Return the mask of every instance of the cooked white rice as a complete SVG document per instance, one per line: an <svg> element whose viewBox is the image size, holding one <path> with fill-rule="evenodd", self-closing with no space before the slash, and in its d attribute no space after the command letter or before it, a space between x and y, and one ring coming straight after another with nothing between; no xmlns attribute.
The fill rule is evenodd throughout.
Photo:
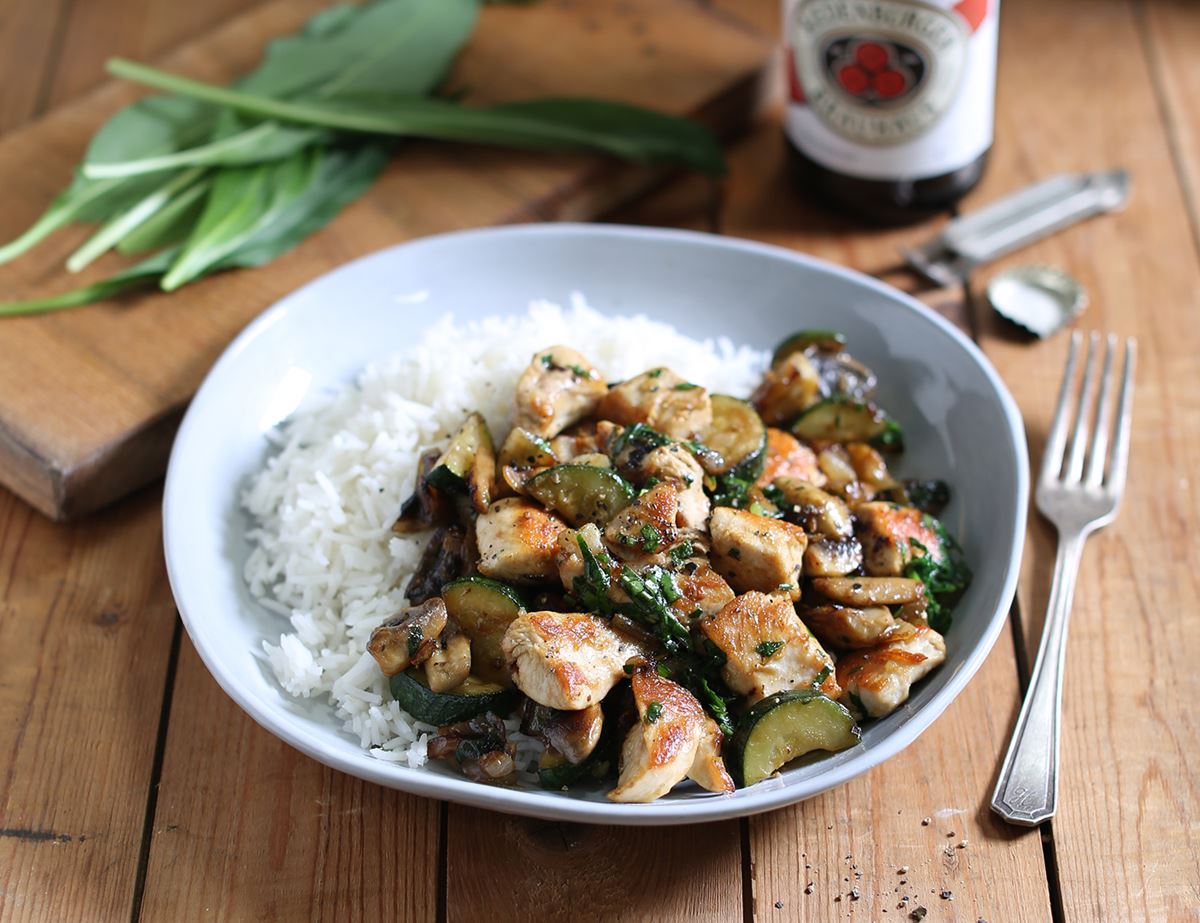
<svg viewBox="0 0 1200 923"><path fill-rule="evenodd" d="M570 309L535 301L525 315L458 324L446 315L410 350L366 367L354 385L343 386L295 415L272 436L280 447L245 490L241 501L254 520L244 576L255 598L290 621L291 630L262 648L283 690L295 697L327 696L347 731L377 758L414 767L426 762L426 742L434 729L415 720L391 700L386 681L365 648L373 628L407 603L402 594L427 539L392 535L390 528L404 499L413 489L420 454L445 442L470 410L482 411L493 433L503 435L510 427L515 382L535 351L557 343L572 346L587 356L613 381L662 364L714 391L747 395L765 366L766 355L723 339L698 341L645 316L615 317L599 314L574 295ZM537 745L519 739L518 766L526 766Z"/></svg>

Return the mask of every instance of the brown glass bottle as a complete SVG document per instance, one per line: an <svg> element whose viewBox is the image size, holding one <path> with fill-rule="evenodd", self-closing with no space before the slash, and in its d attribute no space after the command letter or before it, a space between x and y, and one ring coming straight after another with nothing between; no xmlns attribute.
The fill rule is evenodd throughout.
<svg viewBox="0 0 1200 923"><path fill-rule="evenodd" d="M787 74L790 91L784 126L790 164L802 190L824 203L877 224L894 224L919 220L951 208L981 180L992 143L998 0L783 0Z"/></svg>
<svg viewBox="0 0 1200 923"><path fill-rule="evenodd" d="M985 170L990 148L965 166L937 176L907 180L873 180L850 176L825 167L806 155L785 135L784 140L793 177L800 191L833 210L850 212L859 218L880 224L899 225L923 220L951 209L978 184Z"/></svg>

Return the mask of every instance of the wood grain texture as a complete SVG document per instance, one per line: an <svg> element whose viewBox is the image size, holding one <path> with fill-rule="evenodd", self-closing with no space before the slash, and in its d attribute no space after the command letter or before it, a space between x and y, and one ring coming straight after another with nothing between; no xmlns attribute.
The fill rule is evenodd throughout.
<svg viewBox="0 0 1200 923"><path fill-rule="evenodd" d="M386 789L324 767L258 727L215 683L186 638L181 650L153 830L141 917L143 921L236 920L422 921L435 919L441 812L438 803Z"/></svg>
<svg viewBox="0 0 1200 923"><path fill-rule="evenodd" d="M0 355L0 479L51 516L68 517L95 507L162 473L170 437L182 407L217 354L253 315L296 286L353 257L407 238L456 228L526 220L592 217L659 180L659 172L626 167L592 156L510 154L461 146L410 144L367 195L344 212L335 223L265 270L228 273L169 296L146 295L51 316L6 320ZM452 79L478 102L546 95L599 95L702 116L722 128L742 122L754 111L759 77L770 52L768 42L686 0L648 0L635 6L618 0L597 0L584 8L567 0L549 0L532 6L488 7ZM0 171L23 179L0 219L0 238L8 238L30 223L65 181L89 134L107 114L135 94L130 87L107 85L0 143ZM291 31L322 3L277 1L230 20L210 35L167 56L166 66L207 79L225 79L252 66L266 37ZM0 288L16 297L55 290L110 273L115 263L104 259L78 281L65 278L61 262L84 235L74 230L59 234L14 264L0 268ZM95 52L78 66L82 74L93 74ZM60 83L71 87L81 80L64 71Z"/></svg>
<svg viewBox="0 0 1200 923"><path fill-rule="evenodd" d="M1200 591L1200 558L1194 538L1200 525L1200 405L1197 401L1197 358L1200 352L1200 271L1181 185L1157 102L1147 59L1131 38L1136 32L1135 7L1116 0L1066 0L1053 6L1031 0L1011 0L1004 7L997 147L987 180L977 197L980 202L1055 171L1125 166L1133 175L1133 194L1127 211L1076 227L1008 260L1059 264L1081 279L1093 297L1080 327L1138 336L1140 352L1129 485L1117 523L1092 538L1085 551L1068 641L1060 809L1051 826L1064 920L1200 920L1200 792L1193 764L1200 747L1200 723L1191 704L1200 693L1195 665L1200 654L1200 616L1194 603ZM983 345L1022 406L1034 458L1040 460L1065 355L1065 335L1033 345L999 322L976 298ZM1053 529L1034 515L1019 589L1025 636L1031 655L1039 638L1053 560ZM1054 36L1072 35L1071 55Z"/></svg>
<svg viewBox="0 0 1200 923"><path fill-rule="evenodd" d="M174 619L161 558L157 491L144 492L116 510L75 527L55 526L5 491L0 491L0 762L0 919L86 921L129 918Z"/></svg>
<svg viewBox="0 0 1200 923"><path fill-rule="evenodd" d="M0 59L6 79L0 85L0 132L11 131L41 112L49 97L50 78L61 46L60 38L65 0L7 0L0 8Z"/></svg>
<svg viewBox="0 0 1200 923"><path fill-rule="evenodd" d="M742 856L737 822L678 828L604 827L546 822L510 817L453 805L449 806L446 911L447 923L469 923L483 919L536 917L548 920L582 919L615 923L675 920L736 920L742 913Z"/></svg>
<svg viewBox="0 0 1200 923"><path fill-rule="evenodd" d="M1164 122L1190 213L1194 238L1200 247L1200 116L1194 102L1200 96L1200 5L1189 0L1147 0L1136 7L1156 89L1163 108Z"/></svg>

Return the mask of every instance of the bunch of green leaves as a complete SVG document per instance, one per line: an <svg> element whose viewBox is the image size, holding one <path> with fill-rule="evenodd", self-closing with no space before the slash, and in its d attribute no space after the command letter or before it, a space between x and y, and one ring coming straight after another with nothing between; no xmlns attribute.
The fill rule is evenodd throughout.
<svg viewBox="0 0 1200 923"><path fill-rule="evenodd" d="M209 84L120 59L109 62L110 72L168 94L147 97L118 112L94 136L72 182L26 232L0 248L0 262L14 259L57 230L75 222L97 223L98 229L66 262L76 272L110 250L153 255L106 280L51 298L0 305L0 316L55 310L106 298L133 287L155 285L168 291L220 270L263 264L295 246L364 192L378 175L399 138L417 137L548 151L595 150L638 162L680 164L714 175L724 171L723 158L713 136L698 124L636 107L594 99L541 99L478 108L434 95L475 26L480 0L371 0L363 5L337 5L316 15L297 33L270 43L258 68L230 86Z"/></svg>
<svg viewBox="0 0 1200 923"><path fill-rule="evenodd" d="M904 576L921 580L925 587L927 599L926 617L931 627L940 633L945 633L951 626L953 603L971 582L973 575L960 546L945 528L943 524L932 516L926 515L923 523L939 537L940 555L934 556L925 545L915 538L910 539L910 545L920 555L914 554L905 566Z"/></svg>

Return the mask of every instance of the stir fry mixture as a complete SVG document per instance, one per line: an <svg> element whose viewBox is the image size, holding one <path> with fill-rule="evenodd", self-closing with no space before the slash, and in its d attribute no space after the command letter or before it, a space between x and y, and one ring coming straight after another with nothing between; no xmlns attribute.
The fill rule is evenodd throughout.
<svg viewBox="0 0 1200 923"><path fill-rule="evenodd" d="M546 744L536 772L546 788L613 782L607 796L615 802L653 802L686 778L715 793L754 784L804 754L849 748L859 741L858 721L887 715L908 699L911 687L944 660L951 606L971 578L958 546L935 517L949 497L940 481L897 481L885 459L903 450L901 427L874 404L875 375L845 351L844 337L829 331L803 331L784 340L750 400L711 393L662 366L622 382L608 382L582 354L562 345L536 353L516 385L514 426L497 449L483 417L471 413L445 450L423 457L415 492L400 511L396 532L435 531L405 594L412 605L376 628L368 645L402 708L440 729L428 751L480 782L514 781L516 749L503 719L519 716L521 730Z"/></svg>

